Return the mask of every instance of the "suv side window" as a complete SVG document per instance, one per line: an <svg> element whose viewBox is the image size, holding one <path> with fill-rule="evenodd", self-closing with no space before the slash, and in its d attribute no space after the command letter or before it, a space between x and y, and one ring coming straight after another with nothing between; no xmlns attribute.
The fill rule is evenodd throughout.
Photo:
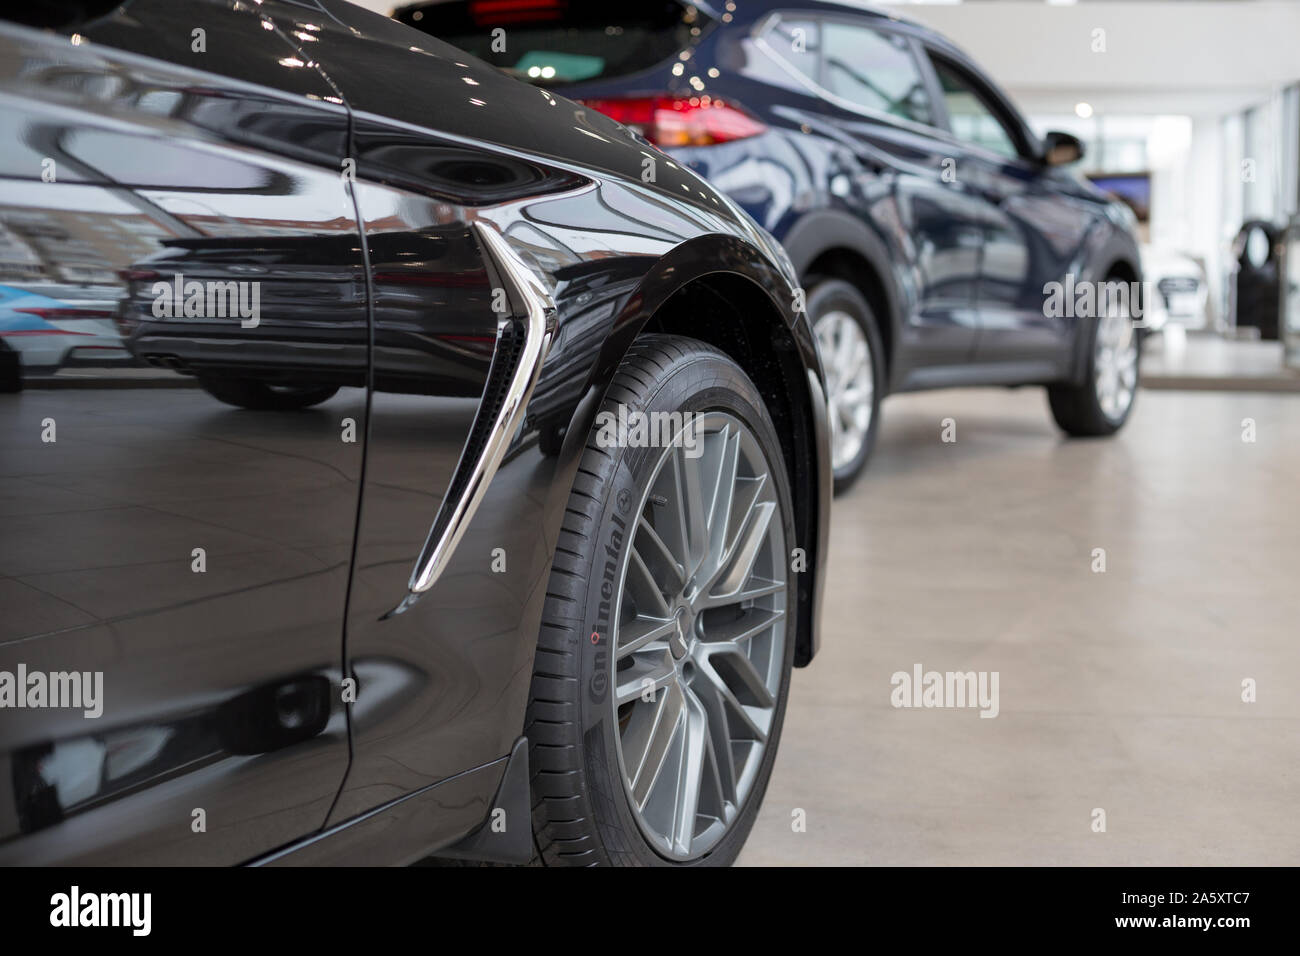
<svg viewBox="0 0 1300 956"><path fill-rule="evenodd" d="M879 31L860 25L827 20L823 27L823 86L831 93L858 106L923 124L932 124L933 114L922 74L909 42L905 37Z"/></svg>
<svg viewBox="0 0 1300 956"><path fill-rule="evenodd" d="M788 18L782 14L763 35L764 41L781 60L812 82L818 82L818 59L820 36L819 26L816 20L797 18Z"/></svg>
<svg viewBox="0 0 1300 956"><path fill-rule="evenodd" d="M971 143L1002 156L1015 159L1019 154L1014 138L974 86L959 73L937 58L931 57L943 94L953 135L964 142Z"/></svg>

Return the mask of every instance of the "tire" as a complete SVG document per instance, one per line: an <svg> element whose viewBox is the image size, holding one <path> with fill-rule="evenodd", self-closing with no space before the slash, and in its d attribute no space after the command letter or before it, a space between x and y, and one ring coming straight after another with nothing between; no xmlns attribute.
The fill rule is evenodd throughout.
<svg viewBox="0 0 1300 956"><path fill-rule="evenodd" d="M842 280L810 277L807 308L823 359L828 388L828 410L831 421L835 495L846 491L859 477L871 455L879 428L880 406L885 378L883 342L874 313L862 294L851 284ZM867 354L858 359L832 344L839 341L850 348L866 346ZM844 401L855 391L860 392L863 384L863 377L869 395L855 402ZM860 429L864 416L865 428L858 437L857 430L847 431L845 425L853 421ZM854 389L855 369L861 373Z"/></svg>
<svg viewBox="0 0 1300 956"><path fill-rule="evenodd" d="M546 865L728 865L736 858L757 814L779 743L796 641L794 585L786 556L795 539L790 492L777 434L754 385L731 359L708 345L686 338L651 334L634 342L608 390L601 412L689 412L701 415L700 453L691 465L686 448L631 447L602 440L599 415L579 465L553 559L526 718L536 850ZM656 603L650 585L662 598L683 580L672 568L695 564L692 549L682 541L733 540L733 557L742 534L759 541L753 579L723 560L720 580L741 590L771 590L747 603L694 615L693 606ZM715 523L693 538L676 519L678 477L690 466L706 477L733 447L738 468L727 525ZM665 775L625 774L624 764L651 766L649 740L679 745L691 733L695 744L687 753L700 760L701 788L689 826L663 826L663 807L691 790ZM767 735L763 747L738 741L759 736L718 689L716 679L743 687L732 699L751 702L749 721ZM719 591L707 572L718 560L709 555L697 565L703 604ZM715 741L729 740L733 786L728 790ZM655 715L674 717L675 736L654 737ZM663 637L629 652L635 629ZM741 635L747 627L755 633L733 645L705 639ZM634 809L633 781L646 796L644 812ZM634 611L654 611L660 623L629 619ZM621 688L642 691L620 707L615 701ZM662 552L641 523L662 531ZM756 484L743 478L757 476L760 458L768 478ZM745 682L748 676L764 686L762 695ZM666 554L686 554L680 563Z"/></svg>
<svg viewBox="0 0 1300 956"><path fill-rule="evenodd" d="M22 391L23 386L21 362L18 354L5 343L0 342L0 393L16 393Z"/></svg>
<svg viewBox="0 0 1300 956"><path fill-rule="evenodd" d="M1047 391L1050 408L1057 425L1069 435L1077 437L1096 437L1113 435L1124 425L1132 411L1140 381L1141 337L1127 311L1117 307L1110 315L1088 322L1084 340L1087 351L1086 375L1080 384L1059 384L1048 386ZM1103 381L1107 374L1104 370L1110 360L1104 357L1109 347L1117 356L1122 348L1125 354L1124 364L1131 360L1131 372L1117 371L1128 397L1119 408L1109 406Z"/></svg>
<svg viewBox="0 0 1300 956"><path fill-rule="evenodd" d="M252 410L297 410L317 405L331 398L338 390L338 386L307 386L271 385L252 379L200 376L198 380L201 387L213 397L226 404Z"/></svg>

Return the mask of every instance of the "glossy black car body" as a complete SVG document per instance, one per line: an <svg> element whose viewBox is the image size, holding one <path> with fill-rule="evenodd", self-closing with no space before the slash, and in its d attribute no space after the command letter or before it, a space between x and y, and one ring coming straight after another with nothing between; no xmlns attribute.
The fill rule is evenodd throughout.
<svg viewBox="0 0 1300 956"><path fill-rule="evenodd" d="M1046 161L1047 144L1035 137L1012 103L969 57L934 31L856 4L805 0L683 1L633 0L621 5L540 2L522 8L461 0L434 0L401 7L395 16L549 88L627 118L636 112L631 105L661 96L701 121L721 102L758 123L705 145L659 145L728 194L784 245L806 287L831 277L853 284L870 307L882 338L884 376L877 390L891 392L959 385L1078 384L1086 379L1090 340L1088 324L1044 310L1045 285L1072 273L1075 282L1140 279L1139 253L1126 221L1091 184ZM988 123L959 128L948 106L967 94L990 116ZM495 52L492 42L500 26L510 42Z"/></svg>
<svg viewBox="0 0 1300 956"><path fill-rule="evenodd" d="M524 84L392 21L344 3L134 0L74 24L0 25L0 114L5 122L0 219L27 257L4 263L5 282L36 289L72 270L116 303L116 326L139 367L1 395L0 543L0 672L103 672L102 717L66 709L0 708L0 862L18 863L406 862L455 845L475 857L475 832L516 780L523 716L553 546L581 451L606 385L639 332L687 332L734 356L762 391L779 428L810 571L798 579L796 664L811 660L830 494L821 372L807 322L791 310L793 275L779 247L693 173L666 167L655 185L638 178L646 148L605 117ZM551 342L494 474L480 472L496 407L509 402L534 319ZM308 409L249 412L215 402L196 382L220 391L252 387L291 403L297 394L323 395ZM257 308L188 314L189 284L206 296L258 291ZM483 495L446 550L444 533L477 490Z"/></svg>

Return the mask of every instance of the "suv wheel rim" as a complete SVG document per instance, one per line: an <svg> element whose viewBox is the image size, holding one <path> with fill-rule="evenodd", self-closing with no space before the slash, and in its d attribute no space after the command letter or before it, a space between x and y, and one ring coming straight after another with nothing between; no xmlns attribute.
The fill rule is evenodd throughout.
<svg viewBox="0 0 1300 956"><path fill-rule="evenodd" d="M828 411L831 424L832 465L837 472L852 463L860 453L870 428L874 401L874 376L869 344L859 322L849 313L837 310L826 313L817 319L814 328L827 378Z"/></svg>
<svg viewBox="0 0 1300 956"><path fill-rule="evenodd" d="M1126 310L1118 303L1112 303L1106 314L1100 318L1096 337L1094 373L1097 399L1102 412L1113 422L1124 418L1133 400L1137 383L1138 339L1135 328Z"/></svg>
<svg viewBox="0 0 1300 956"><path fill-rule="evenodd" d="M734 823L755 785L774 725L782 680L788 599L783 515L768 463L754 435L733 415L712 411L695 420L696 438L664 450L635 515L636 527L619 582L612 668L620 769L631 808L644 835L660 854L675 860L695 859L715 846Z"/></svg>

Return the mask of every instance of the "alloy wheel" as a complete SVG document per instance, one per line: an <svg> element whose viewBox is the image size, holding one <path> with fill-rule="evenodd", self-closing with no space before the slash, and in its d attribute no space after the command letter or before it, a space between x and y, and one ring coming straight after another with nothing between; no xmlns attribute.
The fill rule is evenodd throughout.
<svg viewBox="0 0 1300 956"><path fill-rule="evenodd" d="M1107 313L1099 319L1096 341L1096 351L1094 367L1096 395L1101 410L1111 421L1118 421L1124 417L1133 401L1137 382L1138 348L1138 336L1131 318L1120 303L1112 303Z"/></svg>
<svg viewBox="0 0 1300 956"><path fill-rule="evenodd" d="M846 311L834 310L821 315L813 326L827 378L828 412L831 425L832 465L837 471L853 462L863 447L870 429L874 400L874 370L868 340L857 320Z"/></svg>
<svg viewBox="0 0 1300 956"><path fill-rule="evenodd" d="M637 527L621 573L612 665L620 767L631 808L644 835L660 854L675 860L695 859L716 845L738 817L756 782L777 714L782 683L788 601L784 519L770 467L756 438L737 417L712 411L696 419L696 438L663 451L636 512Z"/></svg>

